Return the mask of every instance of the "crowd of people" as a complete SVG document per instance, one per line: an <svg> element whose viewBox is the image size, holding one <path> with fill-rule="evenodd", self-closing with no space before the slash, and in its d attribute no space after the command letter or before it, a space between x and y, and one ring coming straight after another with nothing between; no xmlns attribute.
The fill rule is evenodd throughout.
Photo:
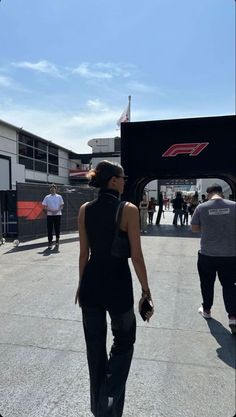
<svg viewBox="0 0 236 417"><path fill-rule="evenodd" d="M176 226L179 224L182 226L186 225L187 227L189 224L189 218L192 218L194 212L198 204L205 202L206 198L205 194L202 194L200 199L197 191L193 194L185 194L178 190L174 198L170 198L160 192L158 196L158 200L157 202L153 196L149 200L146 194L144 192L142 199L139 204L140 222L140 231L146 234L147 230L147 224L152 225L154 221L154 214L157 210L157 213L155 223L157 225L161 224L161 220L162 214L164 218L165 211L170 211L172 207L173 215L173 225Z"/></svg>

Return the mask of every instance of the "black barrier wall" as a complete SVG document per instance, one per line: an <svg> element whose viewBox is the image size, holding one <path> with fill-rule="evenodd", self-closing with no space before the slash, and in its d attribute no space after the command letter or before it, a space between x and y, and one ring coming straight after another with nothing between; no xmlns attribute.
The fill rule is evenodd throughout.
<svg viewBox="0 0 236 417"><path fill-rule="evenodd" d="M122 123L121 128L121 164L129 178L125 190L125 199L138 203L141 198L145 185L154 179L189 178L219 178L224 180L230 185L234 199L236 199L236 116L222 116L218 117L209 117L185 119Z"/></svg>
<svg viewBox="0 0 236 417"><path fill-rule="evenodd" d="M44 197L49 193L49 189L48 185L21 183L17 183L17 208L18 230L18 239L21 241L42 237L47 235L46 220L46 215L43 210L42 203ZM76 187L70 186L58 186L58 193L62 195L64 201L64 205L61 222L61 231L64 232L76 231L78 229L77 224L78 211L80 207L84 202L93 200L97 196L97 191L89 188Z"/></svg>

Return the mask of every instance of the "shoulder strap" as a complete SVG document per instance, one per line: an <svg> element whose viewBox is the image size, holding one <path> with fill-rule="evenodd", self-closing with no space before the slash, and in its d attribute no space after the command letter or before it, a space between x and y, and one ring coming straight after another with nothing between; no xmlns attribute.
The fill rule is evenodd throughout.
<svg viewBox="0 0 236 417"><path fill-rule="evenodd" d="M121 220L122 214L123 209L126 203L126 201L122 201L118 206L116 213L116 230L118 231L120 227Z"/></svg>

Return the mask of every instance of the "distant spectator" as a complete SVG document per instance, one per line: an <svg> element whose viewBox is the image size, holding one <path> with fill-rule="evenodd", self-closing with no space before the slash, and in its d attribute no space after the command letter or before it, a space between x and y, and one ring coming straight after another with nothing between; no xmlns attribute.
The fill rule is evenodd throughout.
<svg viewBox="0 0 236 417"><path fill-rule="evenodd" d="M201 196L201 203L203 203L207 201L206 196L207 195L203 194Z"/></svg>
<svg viewBox="0 0 236 417"><path fill-rule="evenodd" d="M190 207L189 211L191 216L192 216L195 210L199 203L199 198L198 193L196 190L193 196L190 201Z"/></svg>
<svg viewBox="0 0 236 417"><path fill-rule="evenodd" d="M187 199L184 199L184 201L182 207L182 214L183 212L182 220L183 224L188 225L188 218L189 214L188 207L189 209Z"/></svg>
<svg viewBox="0 0 236 417"><path fill-rule="evenodd" d="M154 197L151 197L151 198L148 204L148 212L149 224L152 224L153 222L153 216L155 211L155 207L156 205Z"/></svg>
<svg viewBox="0 0 236 417"><path fill-rule="evenodd" d="M165 195L163 199L164 210L169 210L169 198Z"/></svg>
<svg viewBox="0 0 236 417"><path fill-rule="evenodd" d="M140 226L141 232L147 233L147 224L148 206L148 201L146 195L144 194L142 199L139 204L140 220Z"/></svg>
<svg viewBox="0 0 236 417"><path fill-rule="evenodd" d="M178 220L179 218L181 226L183 225L182 219L183 211L182 211L184 200L180 191L179 190L176 194L176 197L173 199L172 203L174 216L173 221L173 225L177 226Z"/></svg>

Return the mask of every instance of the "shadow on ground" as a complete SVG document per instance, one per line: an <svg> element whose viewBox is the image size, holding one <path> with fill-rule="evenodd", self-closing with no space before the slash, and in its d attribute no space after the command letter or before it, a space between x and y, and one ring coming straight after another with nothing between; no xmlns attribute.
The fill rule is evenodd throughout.
<svg viewBox="0 0 236 417"><path fill-rule="evenodd" d="M47 247L48 247L48 243L46 242L39 242L41 243L37 243L23 244L13 248L4 253L4 255L16 252L18 252L36 249L46 247L46 249L42 252L40 252L38 253L45 254L50 254L50 252L54 253L58 252L58 249L56 248L49 250ZM72 238L61 239L60 241L60 245L77 241L79 241L79 237L74 237Z"/></svg>
<svg viewBox="0 0 236 417"><path fill-rule="evenodd" d="M231 332L224 327L220 322L212 318L211 320L206 320L210 331L212 335L216 340L219 346L216 351L218 358L228 365L234 369L236 369L236 336L231 334Z"/></svg>

